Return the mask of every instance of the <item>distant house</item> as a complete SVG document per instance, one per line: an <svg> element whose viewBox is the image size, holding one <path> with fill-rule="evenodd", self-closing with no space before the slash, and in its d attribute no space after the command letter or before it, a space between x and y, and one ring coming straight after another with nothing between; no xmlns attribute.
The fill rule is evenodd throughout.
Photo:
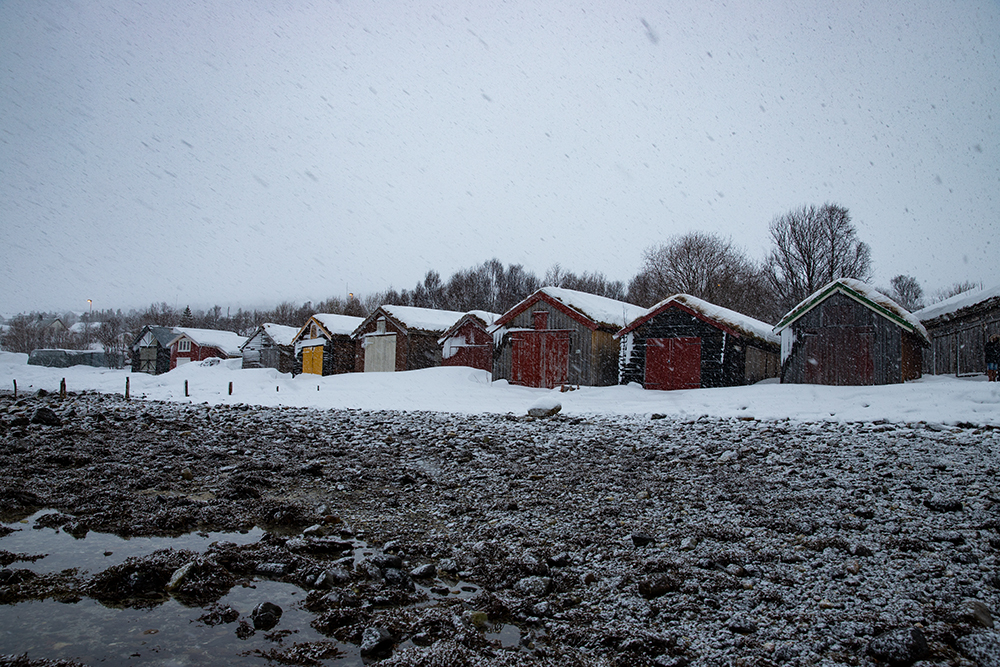
<svg viewBox="0 0 1000 667"><path fill-rule="evenodd" d="M451 366L466 366L492 372L493 354L493 337L490 326L501 316L497 314L476 310L467 313L441 335L438 341L442 349L442 365Z"/></svg>
<svg viewBox="0 0 1000 667"><path fill-rule="evenodd" d="M183 327L176 327L175 331L176 335L170 344L171 354L171 369L193 361L202 361L209 358L215 357L224 359L229 358L238 358L242 355L240 349L247 339L233 332Z"/></svg>
<svg viewBox="0 0 1000 667"><path fill-rule="evenodd" d="M240 348L242 356L242 365L243 369L260 368L272 368L284 373L294 373L298 371L294 352L293 341L299 330L298 328L272 323L264 323L257 328Z"/></svg>
<svg viewBox="0 0 1000 667"><path fill-rule="evenodd" d="M904 382L921 377L922 349L930 343L927 332L917 318L890 299L864 283L851 279L839 279L828 284L805 299L782 318L773 331L781 336L782 361L781 382L786 383L805 383L835 385L878 385Z"/></svg>
<svg viewBox="0 0 1000 667"><path fill-rule="evenodd" d="M171 368L171 350L170 345L177 336L177 332L171 327L166 327L151 325L145 325L130 345L131 355L131 366L132 372L140 372L157 375L168 372Z"/></svg>
<svg viewBox="0 0 1000 667"><path fill-rule="evenodd" d="M912 313L925 327L931 339L931 349L924 355L923 367L924 373L958 375L980 374L985 372L985 344L992 335L1000 334L1000 284L989 288L965 292Z"/></svg>
<svg viewBox="0 0 1000 667"><path fill-rule="evenodd" d="M493 374L494 379L505 379L514 384L532 387L552 388L563 385L607 386L618 384L619 342L613 335L646 310L640 307L608 298L573 290L548 286L540 289L503 314L494 326L495 347Z"/></svg>
<svg viewBox="0 0 1000 667"><path fill-rule="evenodd" d="M634 382L642 384L644 388L663 390L737 386L751 384L767 378L778 377L780 370L780 340L770 325L732 310L720 307L687 294L676 294L655 305L614 335L622 341L621 353L620 382L624 384Z"/></svg>
<svg viewBox="0 0 1000 667"><path fill-rule="evenodd" d="M461 312L393 305L382 305L362 322L353 333L356 348L355 361L355 370L361 372L415 370L442 365L442 351L438 341L442 334L463 316Z"/></svg>
<svg viewBox="0 0 1000 667"><path fill-rule="evenodd" d="M317 313L310 317L304 326L298 329L293 339L293 346L298 372L323 376L355 371L355 345L352 334L362 322L363 318L337 314Z"/></svg>

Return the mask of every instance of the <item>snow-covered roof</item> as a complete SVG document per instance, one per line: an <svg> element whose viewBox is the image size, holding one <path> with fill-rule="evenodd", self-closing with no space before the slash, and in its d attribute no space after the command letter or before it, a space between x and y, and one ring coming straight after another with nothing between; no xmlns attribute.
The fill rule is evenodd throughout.
<svg viewBox="0 0 1000 667"><path fill-rule="evenodd" d="M233 332L226 331L183 327L175 327L175 331L178 335L171 341L171 345L184 335L201 347L214 347L231 356L240 356L242 346L248 339Z"/></svg>
<svg viewBox="0 0 1000 667"><path fill-rule="evenodd" d="M247 343L263 331L266 335L270 337L275 344L282 346L290 346L299 332L299 328L273 323L263 323L246 342Z"/></svg>
<svg viewBox="0 0 1000 667"><path fill-rule="evenodd" d="M351 335L356 328L364 321L364 318L353 316L339 314L321 313L316 313L312 317L316 320L332 335Z"/></svg>
<svg viewBox="0 0 1000 667"><path fill-rule="evenodd" d="M1000 284L992 287L964 292L914 312L913 315L923 323L940 317L949 317L959 315L961 310L975 306L991 299L1000 297Z"/></svg>
<svg viewBox="0 0 1000 667"><path fill-rule="evenodd" d="M440 333L451 327L454 323L465 314L460 312L408 306L384 305L379 308L408 329L412 329Z"/></svg>
<svg viewBox="0 0 1000 667"><path fill-rule="evenodd" d="M500 318L499 314L481 310L471 310L464 314L447 329L444 332L439 339L439 344L441 344L469 318L475 318L482 322L485 326L487 331L491 331L493 324Z"/></svg>
<svg viewBox="0 0 1000 667"><path fill-rule="evenodd" d="M497 324L505 324L530 305L544 296L565 306L587 320L618 330L641 315L646 309L635 305L609 298L569 289L547 286L540 289L510 309L500 319Z"/></svg>
<svg viewBox="0 0 1000 667"><path fill-rule="evenodd" d="M841 293L868 307L877 313L930 342L926 329L914 315L900 306L894 301L869 285L855 279L842 278L833 281L807 297L784 316L780 322L773 328L774 333L778 333L808 312L835 292Z"/></svg>
<svg viewBox="0 0 1000 667"><path fill-rule="evenodd" d="M772 330L771 325L733 310L725 308L687 294L675 294L649 308L645 312L616 334L619 337L633 330L659 313L675 304L682 306L708 319L748 337L755 338L774 345L780 344L780 339Z"/></svg>
<svg viewBox="0 0 1000 667"><path fill-rule="evenodd" d="M71 326L69 330L72 333L78 334L85 333L88 331L94 332L100 327L101 323L99 322L78 322Z"/></svg>

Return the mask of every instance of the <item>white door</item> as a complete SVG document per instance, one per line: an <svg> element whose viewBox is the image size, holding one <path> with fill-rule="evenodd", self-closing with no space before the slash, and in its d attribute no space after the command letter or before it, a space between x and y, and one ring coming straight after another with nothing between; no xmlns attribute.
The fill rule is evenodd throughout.
<svg viewBox="0 0 1000 667"><path fill-rule="evenodd" d="M364 356L365 360L364 367L364 372L390 372L395 371L396 359L396 335L391 333L386 335L371 335L366 337Z"/></svg>

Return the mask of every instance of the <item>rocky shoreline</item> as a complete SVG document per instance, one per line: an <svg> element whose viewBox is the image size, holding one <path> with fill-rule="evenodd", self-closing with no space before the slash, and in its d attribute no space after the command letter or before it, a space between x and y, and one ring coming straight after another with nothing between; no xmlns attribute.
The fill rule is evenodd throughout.
<svg viewBox="0 0 1000 667"><path fill-rule="evenodd" d="M0 604L84 597L124 606L154 605L171 596L204 608L203 623L231 624L236 632L264 632L280 622L280 610L232 610L216 603L230 587L264 578L301 586L314 628L331 639L260 656L281 664L338 664L338 646L359 646L364 660L386 665L999 665L1000 642L992 617L1000 607L1000 431L968 425L770 422L705 418L684 422L656 418L478 415L167 404L96 394L18 397L0 393L0 520L13 521L45 508L47 525L81 537L92 531L134 536L265 529L257 544L218 543L202 554L169 549L97 573L37 575L22 566L30 554L0 553ZM58 664L30 654L0 658L0 664ZM505 624L517 629L517 642L503 642L488 630ZM455 582L471 583L461 595Z"/></svg>

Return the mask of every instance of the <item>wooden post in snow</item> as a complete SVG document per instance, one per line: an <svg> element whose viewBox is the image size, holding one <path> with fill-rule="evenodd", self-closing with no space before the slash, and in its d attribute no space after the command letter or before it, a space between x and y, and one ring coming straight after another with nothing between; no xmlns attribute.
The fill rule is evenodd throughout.
<svg viewBox="0 0 1000 667"><path fill-rule="evenodd" d="M230 396L233 394L233 383L234 382L230 381L228 387L228 392Z"/></svg>
<svg viewBox="0 0 1000 667"><path fill-rule="evenodd" d="M60 385L60 398L65 400L66 396L66 379L62 378Z"/></svg>
<svg viewBox="0 0 1000 667"><path fill-rule="evenodd" d="M127 375L126 380L124 397L126 401L130 401L130 379Z"/></svg>
<svg viewBox="0 0 1000 667"><path fill-rule="evenodd" d="M16 401L17 397L17 382L15 378L13 381L14 394L14 398Z"/></svg>
<svg viewBox="0 0 1000 667"><path fill-rule="evenodd" d="M188 380L185 380L184 385L185 397L189 397L189 391Z"/></svg>

